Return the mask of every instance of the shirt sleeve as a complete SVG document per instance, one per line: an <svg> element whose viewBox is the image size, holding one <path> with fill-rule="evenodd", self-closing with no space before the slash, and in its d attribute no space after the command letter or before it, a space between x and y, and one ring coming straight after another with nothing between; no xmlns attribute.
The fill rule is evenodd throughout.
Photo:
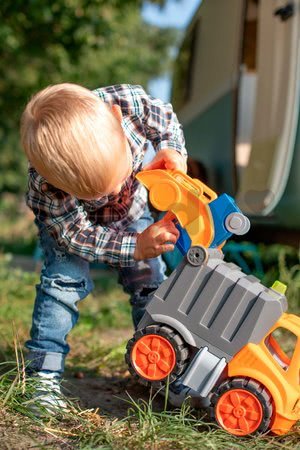
<svg viewBox="0 0 300 450"><path fill-rule="evenodd" d="M128 267L134 265L135 261L133 255L135 250L137 233L127 232L121 232L114 230L109 227L92 224L87 218L87 214L78 199L48 184L45 179L38 174L34 169L29 169L29 184L26 198L28 206L32 209L35 215L37 222L46 227L50 235L56 240L58 244L64 247L71 253L81 257L90 262L104 262L114 266Z"/></svg>
<svg viewBox="0 0 300 450"><path fill-rule="evenodd" d="M173 149L179 152L183 157L187 158L187 152L185 146L185 141L182 126L179 122L171 104L169 103L165 103L161 100L153 97L145 92L142 87L138 86L136 88L141 100L143 116L142 117L147 137L151 142L156 152L163 149Z"/></svg>
<svg viewBox="0 0 300 450"><path fill-rule="evenodd" d="M152 144L156 152L163 149L173 149L179 152L185 158L187 158L187 154L182 126L179 122L171 104L162 101L147 94L141 86L124 84L125 85L116 85L97 89L93 92L109 104L119 104L123 113L123 117L130 117L131 122L135 123L138 134L143 130L145 136Z"/></svg>

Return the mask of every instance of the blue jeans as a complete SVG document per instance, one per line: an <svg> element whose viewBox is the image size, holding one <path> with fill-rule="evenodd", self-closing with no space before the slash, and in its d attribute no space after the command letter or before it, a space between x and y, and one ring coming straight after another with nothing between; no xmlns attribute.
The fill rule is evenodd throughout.
<svg viewBox="0 0 300 450"><path fill-rule="evenodd" d="M36 287L37 293L33 313L32 326L30 334L31 338L25 344L29 352L27 359L29 363L28 372L44 371L63 372L65 357L70 350L66 340L68 334L77 322L79 315L77 304L87 296L94 287L89 272L89 263L81 258L69 253L52 239L45 228L40 228L40 239L45 259L44 265L41 272L40 284ZM147 304L151 298L154 290L158 287L165 278L165 265L161 257L137 262L133 267L119 268L119 281L123 286L124 290L129 294L132 307L132 315L134 327L136 327L144 313ZM144 215L137 221L131 224L126 231L132 231L141 232L150 225L153 221L150 211L146 209Z"/></svg>

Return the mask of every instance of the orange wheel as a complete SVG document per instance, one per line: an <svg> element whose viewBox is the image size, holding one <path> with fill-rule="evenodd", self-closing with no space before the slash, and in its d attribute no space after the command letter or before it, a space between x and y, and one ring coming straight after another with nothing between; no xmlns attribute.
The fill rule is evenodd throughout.
<svg viewBox="0 0 300 450"><path fill-rule="evenodd" d="M216 418L222 427L232 434L237 435L245 435L253 433L258 429L263 417L263 411L260 402L254 394L246 390L240 389L233 389L221 396L217 404L216 411Z"/></svg>
<svg viewBox="0 0 300 450"><path fill-rule="evenodd" d="M161 336L153 334L149 334L142 337L136 342L132 350L131 356L131 360L137 374L148 380L157 381L164 379L171 373L174 368L176 361L176 357L174 349L171 343L165 338Z"/></svg>
<svg viewBox="0 0 300 450"><path fill-rule="evenodd" d="M217 421L221 427L231 434L239 436L244 436L258 432L262 433L266 431L269 427L272 415L273 408L270 395L264 387L257 381L245 378L235 378L226 380L218 386L212 395L211 399L211 403L213 407L213 416Z"/></svg>
<svg viewBox="0 0 300 450"><path fill-rule="evenodd" d="M130 372L143 384L147 385L151 384L158 388L163 386L168 382L172 383L181 375L187 366L189 357L189 349L185 342L179 334L169 326L156 324L154 325L149 325L144 328L137 331L133 337L128 343L125 359L129 367Z"/></svg>

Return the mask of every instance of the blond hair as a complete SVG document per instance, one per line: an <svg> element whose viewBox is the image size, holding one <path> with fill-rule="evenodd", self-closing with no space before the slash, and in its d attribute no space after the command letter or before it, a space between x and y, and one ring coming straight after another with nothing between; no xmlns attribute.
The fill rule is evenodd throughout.
<svg viewBox="0 0 300 450"><path fill-rule="evenodd" d="M126 139L120 123L111 111L108 105L86 88L74 84L64 83L45 88L34 96L27 105L23 113L21 121L21 141L28 159L32 165L49 183L62 190L80 198L91 198L104 195L107 189L118 175L118 163L122 164L126 155L125 146Z"/></svg>

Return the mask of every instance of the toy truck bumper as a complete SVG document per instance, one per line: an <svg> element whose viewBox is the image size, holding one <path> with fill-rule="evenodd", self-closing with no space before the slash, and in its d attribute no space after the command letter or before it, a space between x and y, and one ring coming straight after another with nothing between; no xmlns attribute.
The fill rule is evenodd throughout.
<svg viewBox="0 0 300 450"><path fill-rule="evenodd" d="M300 419L300 415L298 414L297 416L293 414L292 414L288 417L276 412L274 419L274 421L271 427L271 432L277 435L283 435L287 433L297 421L298 420Z"/></svg>

